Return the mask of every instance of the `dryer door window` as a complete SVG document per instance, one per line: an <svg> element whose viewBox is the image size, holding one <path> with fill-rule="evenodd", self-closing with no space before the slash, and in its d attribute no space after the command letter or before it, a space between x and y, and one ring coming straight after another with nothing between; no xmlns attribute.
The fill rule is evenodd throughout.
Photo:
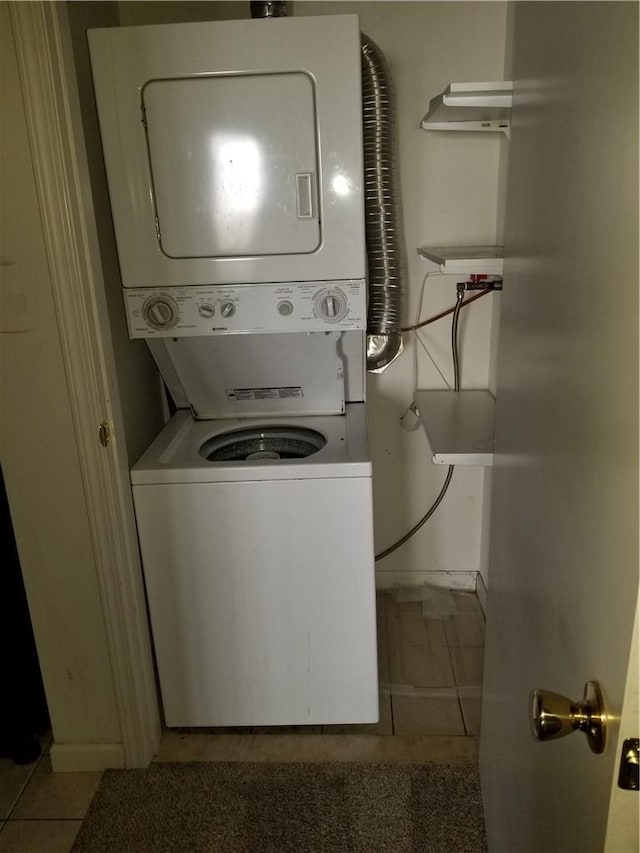
<svg viewBox="0 0 640 853"><path fill-rule="evenodd" d="M144 85L142 98L160 249L169 258L249 257L253 256L312 253L320 246L321 236L317 186L318 162L313 79L303 72L290 73L229 75L153 80Z"/></svg>

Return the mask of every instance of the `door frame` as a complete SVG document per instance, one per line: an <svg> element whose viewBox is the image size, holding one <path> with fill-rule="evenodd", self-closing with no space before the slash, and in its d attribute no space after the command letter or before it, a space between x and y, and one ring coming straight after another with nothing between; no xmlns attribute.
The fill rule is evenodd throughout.
<svg viewBox="0 0 640 853"><path fill-rule="evenodd" d="M93 210L66 4L40 0L28 3L8 2L15 44L53 296L84 489L122 737L126 767L146 767L159 747L160 719L122 419L108 319L95 220ZM106 424L112 437L106 448L99 441L100 424Z"/></svg>

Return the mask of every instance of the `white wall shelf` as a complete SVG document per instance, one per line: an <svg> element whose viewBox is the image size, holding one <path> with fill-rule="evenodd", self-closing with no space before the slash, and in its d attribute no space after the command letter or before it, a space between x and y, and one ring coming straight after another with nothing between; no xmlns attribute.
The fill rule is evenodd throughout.
<svg viewBox="0 0 640 853"><path fill-rule="evenodd" d="M493 246L485 247L473 246L471 247L421 247L416 250L420 256L438 265L442 274L456 274L465 276L473 274L502 276L503 272L503 259L504 251L502 246Z"/></svg>
<svg viewBox="0 0 640 853"><path fill-rule="evenodd" d="M479 83L451 83L442 94L431 99L428 111L420 124L424 130L498 131L503 132L509 138L513 87L513 83L509 81L498 81Z"/></svg>
<svg viewBox="0 0 640 853"><path fill-rule="evenodd" d="M418 409L432 452L432 459L435 464L489 466L493 465L495 400L487 390L467 390L458 392L433 390L415 390L414 401Z"/></svg>

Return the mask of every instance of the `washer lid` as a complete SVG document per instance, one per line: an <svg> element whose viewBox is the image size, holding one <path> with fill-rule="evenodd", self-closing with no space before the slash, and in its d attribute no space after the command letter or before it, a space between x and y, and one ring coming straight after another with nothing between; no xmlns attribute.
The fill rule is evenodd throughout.
<svg viewBox="0 0 640 853"><path fill-rule="evenodd" d="M194 416L200 420L227 418L267 417L330 414L343 414L345 405L345 358L341 331L325 333L264 334L186 337L177 339L163 338L153 351L164 378L176 400L187 400Z"/></svg>

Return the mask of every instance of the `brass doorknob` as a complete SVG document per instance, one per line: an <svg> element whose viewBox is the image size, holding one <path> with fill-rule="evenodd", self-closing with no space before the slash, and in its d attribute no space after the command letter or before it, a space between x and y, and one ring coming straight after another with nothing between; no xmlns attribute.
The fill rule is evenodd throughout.
<svg viewBox="0 0 640 853"><path fill-rule="evenodd" d="M581 702L575 702L559 694L549 691L538 689L531 692L532 724L534 737L538 740L544 741L566 736L578 730L586 734L589 746L594 753L604 752L606 741L606 714L598 682L588 681L585 686L584 694Z"/></svg>

